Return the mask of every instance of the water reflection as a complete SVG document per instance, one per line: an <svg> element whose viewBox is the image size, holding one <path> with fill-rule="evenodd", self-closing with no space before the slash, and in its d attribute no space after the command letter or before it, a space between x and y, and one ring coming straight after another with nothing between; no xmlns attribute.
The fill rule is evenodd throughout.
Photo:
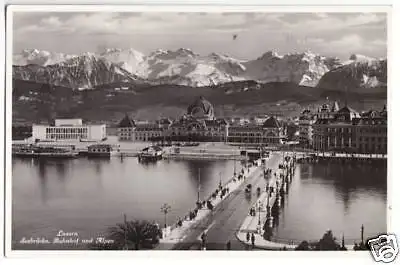
<svg viewBox="0 0 400 265"><path fill-rule="evenodd" d="M41 197L43 203L46 203L47 201L48 196L47 183L47 170L46 161L43 159L37 159L34 161L34 165L37 166L38 170L38 174L40 183Z"/></svg>
<svg viewBox="0 0 400 265"><path fill-rule="evenodd" d="M375 235L386 231L386 188L387 184L386 175L386 164L347 164L323 162L316 164L302 164L297 166L296 175L291 184L288 193L284 198L286 202L282 203L279 224L273 231L273 237L294 240L318 240L327 229L332 229L337 236L344 233L346 237L346 242L351 244L353 240L359 240L359 226L367 223L366 235Z"/></svg>
<svg viewBox="0 0 400 265"><path fill-rule="evenodd" d="M201 168L201 188L200 193L201 199L208 197L217 187L220 180L219 172L224 183L233 173L233 161L175 161L161 160L154 163L141 164L135 157L125 157L122 162L119 157L110 158L83 158L55 161L35 159L27 160L16 159L13 168L13 224L18 228L13 235L19 238L34 231L42 236L51 235L54 229L77 231L84 236L88 236L104 230L107 226L115 224L123 213L140 220L154 220L162 224L164 218L160 211L160 206L164 203L171 204L172 210L168 216L169 223L187 214L189 209L193 209L197 198L198 182L198 169Z"/></svg>

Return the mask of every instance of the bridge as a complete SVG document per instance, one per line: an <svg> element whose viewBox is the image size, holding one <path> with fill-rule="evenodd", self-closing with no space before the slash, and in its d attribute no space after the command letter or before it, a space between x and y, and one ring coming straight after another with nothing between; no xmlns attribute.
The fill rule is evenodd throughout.
<svg viewBox="0 0 400 265"><path fill-rule="evenodd" d="M231 244L231 249L238 250L244 250L248 247L243 243L238 235L247 229L253 232L261 232L259 225L254 225L255 221L249 219L249 210L259 201L263 201L266 205L261 214L262 220L262 224L272 219L271 212L272 206L279 204L281 192L288 190L289 181L289 177L283 177L290 172L288 167L291 160L284 162L282 154L278 153L272 153L269 158L262 163L261 159L257 161L257 165L251 167L247 169L243 168L240 174L223 186L229 188L229 192L225 197L217 196L213 200L212 196L208 198L215 206L213 210L209 210L204 208L199 209L195 219L191 220L186 217L184 218L181 226L175 226L164 229L164 236L159 245L156 249L172 249L179 250L200 249L202 242L201 237L203 233L206 235L206 248L209 250L213 249L218 250L226 249L226 244L229 240ZM251 183L252 188L250 192L245 192L245 187ZM271 169L271 173L266 175L264 173L265 169ZM261 191L259 195L257 192L258 186ZM279 165L285 166L279 169ZM243 177L238 179L241 173Z"/></svg>

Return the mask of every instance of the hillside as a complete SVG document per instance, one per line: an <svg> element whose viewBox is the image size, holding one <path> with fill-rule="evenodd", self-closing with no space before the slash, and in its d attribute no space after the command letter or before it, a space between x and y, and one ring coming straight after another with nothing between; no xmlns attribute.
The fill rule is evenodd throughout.
<svg viewBox="0 0 400 265"><path fill-rule="evenodd" d="M217 116L254 115L264 114L287 115L298 115L302 107L324 101L326 97L344 102L345 93L336 91L322 91L315 87L300 86L293 83L285 83L281 82L263 84L247 81L226 83L218 86L200 87L192 87L173 85L161 85L133 84L127 85L125 90L120 90L120 83L99 86L92 90L74 91L68 88L18 80L13 81L13 121L37 122L42 121L47 121L56 117L80 117L90 121L97 121L116 122L126 113L130 113L137 119L156 119L160 117L168 117L175 118L185 113L186 108L193 100L201 95L208 99L214 105ZM349 94L349 102L355 109L367 109L372 106L381 107L386 100L386 92L367 94L353 93Z"/></svg>

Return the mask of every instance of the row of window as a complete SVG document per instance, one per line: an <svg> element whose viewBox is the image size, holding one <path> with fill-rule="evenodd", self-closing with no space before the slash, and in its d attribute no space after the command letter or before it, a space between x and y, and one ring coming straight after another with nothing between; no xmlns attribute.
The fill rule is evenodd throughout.
<svg viewBox="0 0 400 265"><path fill-rule="evenodd" d="M370 141L373 142L387 142L387 138L385 137L360 137L357 139L361 142L365 141L366 142ZM332 142L336 141L335 140L340 142L343 139L347 140L349 138L347 137L329 137L329 141ZM326 141L328 141L328 137L324 136L317 136L315 135L314 137L316 140L323 139ZM354 141L355 141L355 139L351 139Z"/></svg>
<svg viewBox="0 0 400 265"><path fill-rule="evenodd" d="M151 131L162 131L162 129L160 128L136 128L136 131L148 132Z"/></svg>
<svg viewBox="0 0 400 265"><path fill-rule="evenodd" d="M360 133L387 133L387 129L385 128L362 128L361 130L360 128Z"/></svg>
<svg viewBox="0 0 400 265"><path fill-rule="evenodd" d="M387 138L385 137L359 137L359 141L362 142L362 141L369 142L367 141L376 142L374 141L379 142L387 142Z"/></svg>
<svg viewBox="0 0 400 265"><path fill-rule="evenodd" d="M264 139L256 138L248 138L228 137L228 141L230 142L251 143L279 143L280 141L280 139L278 138L262 138Z"/></svg>
<svg viewBox="0 0 400 265"><path fill-rule="evenodd" d="M377 150L382 151L387 149L387 145L385 144L370 145L366 144L362 144L358 146L358 149L362 150L363 151L372 152L375 150ZM329 145L330 148L335 147L341 147L341 148L345 147L349 147L356 148L357 146L354 144L345 143L342 145ZM325 145L322 143L319 143L315 144L315 147L319 147L320 149L324 149Z"/></svg>
<svg viewBox="0 0 400 265"><path fill-rule="evenodd" d="M102 148L100 149L93 148L89 149L90 152L103 153L110 152L110 148Z"/></svg>
<svg viewBox="0 0 400 265"><path fill-rule="evenodd" d="M79 139L86 139L88 138L87 134L84 133L80 134L51 134L47 133L46 135L46 139Z"/></svg>
<svg viewBox="0 0 400 265"><path fill-rule="evenodd" d="M49 127L47 128L46 129L46 133L60 133L67 134L65 133L74 134L79 134L86 133L88 132L88 128L61 128L53 127Z"/></svg>
<svg viewBox="0 0 400 265"><path fill-rule="evenodd" d="M362 120L360 123L363 125L382 125L386 124L386 121L380 120Z"/></svg>

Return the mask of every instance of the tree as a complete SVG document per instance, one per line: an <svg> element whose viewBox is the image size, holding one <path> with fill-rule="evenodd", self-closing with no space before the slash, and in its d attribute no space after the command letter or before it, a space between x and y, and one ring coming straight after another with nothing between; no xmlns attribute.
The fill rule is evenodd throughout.
<svg viewBox="0 0 400 265"><path fill-rule="evenodd" d="M294 249L297 250L303 251L310 250L311 250L310 246L308 242L304 240L305 241L303 241Z"/></svg>
<svg viewBox="0 0 400 265"><path fill-rule="evenodd" d="M340 250L340 245L336 242L336 238L333 235L331 230L328 230L319 241L319 242L316 243L316 245L315 249L318 250Z"/></svg>
<svg viewBox="0 0 400 265"><path fill-rule="evenodd" d="M121 250L125 248L130 249L134 249L138 250L142 248L149 249L153 248L153 246L159 242L159 238L162 236L162 232L158 225L151 223L147 221L139 221L136 220L132 221L128 221L124 223L119 223L114 226L109 228L107 238L113 240L113 243L100 249L117 249ZM91 248L99 249L100 244L96 244Z"/></svg>

